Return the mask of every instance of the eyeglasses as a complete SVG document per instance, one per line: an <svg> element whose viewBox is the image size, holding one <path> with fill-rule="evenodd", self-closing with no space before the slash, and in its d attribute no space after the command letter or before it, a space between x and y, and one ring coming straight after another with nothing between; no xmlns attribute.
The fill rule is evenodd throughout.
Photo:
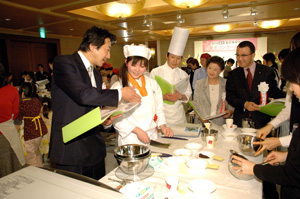
<svg viewBox="0 0 300 199"><path fill-rule="evenodd" d="M245 54L239 55L240 54L235 54L237 58L238 57L242 57L242 58L252 55L253 53L246 55Z"/></svg>

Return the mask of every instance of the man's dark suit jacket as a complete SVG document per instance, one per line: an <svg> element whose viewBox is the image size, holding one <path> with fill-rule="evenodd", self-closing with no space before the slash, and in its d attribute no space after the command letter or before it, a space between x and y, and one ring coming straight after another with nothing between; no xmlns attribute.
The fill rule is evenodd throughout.
<svg viewBox="0 0 300 199"><path fill-rule="evenodd" d="M82 166L94 166L106 157L106 149L104 140L100 134L100 127L96 127L67 143L63 143L62 134L62 127L82 116L98 106L118 106L118 90L102 90L102 78L100 72L94 69L94 74L96 82L97 88L92 87L90 78L86 69L78 53L76 52L72 55L67 55L56 57L54 60L54 66L52 88L51 92L52 94L53 114L51 134L50 150L49 155L52 162L63 165Z"/></svg>
<svg viewBox="0 0 300 199"><path fill-rule="evenodd" d="M249 111L243 108L246 101L254 102L256 104L260 105L260 93L258 90L258 86L261 82L265 82L269 85L269 89L267 93L267 98L284 98L285 94L278 89L276 80L275 79L275 74L272 68L267 67L262 65L256 64L255 74L253 79L251 93L249 90L246 77L245 76L244 69L241 67L237 68L230 72L227 79L226 88L226 98L227 102L235 108L233 117L234 123L240 127L242 126L242 118L249 118ZM255 124L255 128L260 128L266 125L270 121L271 117L258 111L251 112L251 117Z"/></svg>

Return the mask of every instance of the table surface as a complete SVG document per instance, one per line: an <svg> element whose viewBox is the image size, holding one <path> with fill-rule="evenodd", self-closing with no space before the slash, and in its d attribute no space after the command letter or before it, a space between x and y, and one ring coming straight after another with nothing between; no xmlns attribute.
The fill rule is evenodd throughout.
<svg viewBox="0 0 300 199"><path fill-rule="evenodd" d="M199 151L210 151L225 159L221 162L213 159L210 164L219 164L219 170L210 169L206 169L202 172L195 173L187 167L188 171L184 173L179 171L179 169L175 170L170 168L164 164L160 167L155 169L154 174L150 177L139 182L142 184L149 185L154 188L155 198L166 198L168 191L165 184L165 180L167 176L171 175L179 177L179 188L180 192L174 198L200 198L200 196L196 195L189 190L188 185L192 180L199 179L206 179L210 180L216 184L217 189L206 198L216 198L245 199L262 198L262 183L256 178L246 181L235 178L228 170L228 163L230 156L230 148L239 152L237 140L229 141L225 140L220 134L217 141L216 140L215 148L209 150L206 146L206 143L199 138L191 138L187 140L182 140L168 139L159 137L157 141L164 143L172 143L168 149L150 146L151 152L160 152L172 154L175 149L184 148L184 145L192 142L199 143L204 147ZM119 180L115 174L117 168L98 181L106 184L114 189L120 184L117 182L113 182L107 178L111 178ZM262 155L255 157L251 157L245 155L245 157L254 162L259 163L263 161ZM240 134L240 129L236 129L235 133ZM194 155L191 159L195 159Z"/></svg>

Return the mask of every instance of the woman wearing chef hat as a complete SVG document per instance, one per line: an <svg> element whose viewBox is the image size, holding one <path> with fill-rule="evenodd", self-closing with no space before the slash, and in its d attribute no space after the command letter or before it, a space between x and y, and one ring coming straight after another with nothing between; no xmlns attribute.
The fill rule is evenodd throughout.
<svg viewBox="0 0 300 199"><path fill-rule="evenodd" d="M125 62L119 73L120 80L113 85L111 89L116 89L128 86L134 86L136 89L138 94L142 97L142 101L140 105L123 114L122 117L118 118L114 121L114 128L119 132L118 143L119 146L127 144L148 144L152 140L157 139L157 125L161 128L162 132L167 136L173 136L173 131L166 126L166 122L163 110L163 105L162 92L156 81L144 75L150 58L151 56L150 49L143 45L126 45L123 47L125 58L126 56Z"/></svg>

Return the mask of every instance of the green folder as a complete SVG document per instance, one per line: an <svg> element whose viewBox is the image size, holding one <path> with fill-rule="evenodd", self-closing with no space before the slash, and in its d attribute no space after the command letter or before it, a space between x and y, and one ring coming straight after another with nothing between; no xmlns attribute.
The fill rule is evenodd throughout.
<svg viewBox="0 0 300 199"><path fill-rule="evenodd" d="M261 106L260 112L264 113L273 117L276 116L277 116L278 113L281 112L282 109L285 108L284 102L280 101L274 101L272 102L271 102L264 106Z"/></svg>
<svg viewBox="0 0 300 199"><path fill-rule="evenodd" d="M81 117L70 123L62 128L62 132L63 138L64 143L68 142L73 139L77 137L95 127L104 122L106 120L102 120L100 111L100 107L98 107L94 109Z"/></svg>
<svg viewBox="0 0 300 199"><path fill-rule="evenodd" d="M167 81L161 77L156 75L155 74L155 79L159 85L162 91L162 93L163 95L169 93L175 93L175 85L172 85ZM172 105L176 102L171 102L166 100L162 100L164 101L164 103Z"/></svg>

